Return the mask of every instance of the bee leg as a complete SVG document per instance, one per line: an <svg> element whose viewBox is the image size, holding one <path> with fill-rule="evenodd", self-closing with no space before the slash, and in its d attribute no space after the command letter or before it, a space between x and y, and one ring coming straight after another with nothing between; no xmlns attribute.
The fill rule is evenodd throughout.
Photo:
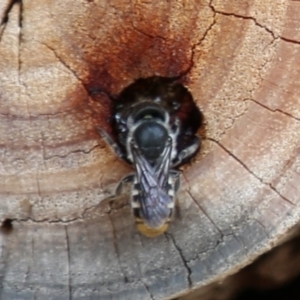
<svg viewBox="0 0 300 300"><path fill-rule="evenodd" d="M182 172L175 170L170 170L170 174L172 177L174 184L174 191L177 192L179 190L181 182L180 177L180 173Z"/></svg>
<svg viewBox="0 0 300 300"><path fill-rule="evenodd" d="M180 207L178 202L175 203L174 212L174 219L180 220L181 218L182 220L182 216Z"/></svg>
<svg viewBox="0 0 300 300"><path fill-rule="evenodd" d="M176 118L173 125L171 129L172 129L173 133L173 134L176 138L180 132L180 124L181 126L180 121L178 118Z"/></svg>
<svg viewBox="0 0 300 300"><path fill-rule="evenodd" d="M106 131L99 127L97 127L97 130L100 136L104 139L106 143L110 145L110 146L119 157L124 159L125 155L121 149L118 145Z"/></svg>
<svg viewBox="0 0 300 300"><path fill-rule="evenodd" d="M115 192L115 196L119 196L120 195L125 184L130 183L134 181L135 176L134 174L130 174L126 176L119 182L119 183L117 187Z"/></svg>
<svg viewBox="0 0 300 300"><path fill-rule="evenodd" d="M179 153L176 161L173 166L174 166L178 165L182 163L186 160L192 157L197 151L200 147L201 141L199 137L195 136L194 139L194 140L191 145L186 148Z"/></svg>

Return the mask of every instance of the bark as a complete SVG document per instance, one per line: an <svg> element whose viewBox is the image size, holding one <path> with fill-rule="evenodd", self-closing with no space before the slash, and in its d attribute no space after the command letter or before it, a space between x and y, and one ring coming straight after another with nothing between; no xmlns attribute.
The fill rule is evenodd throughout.
<svg viewBox="0 0 300 300"><path fill-rule="evenodd" d="M69 1L41 0L7 1L0 2L0 219L3 223L0 238L0 299L170 299L233 274L279 242L299 220L299 162L300 100L299 94L300 58L299 1L276 0L232 1L213 0L207 1ZM96 132L96 125L108 130L111 113L111 99L135 79L154 75L171 77L179 76L192 93L205 118L205 129L200 132L204 139L202 151L191 164L183 168L182 187L178 195L181 218L174 220L168 233L155 239L144 238L135 229L126 193L112 203L110 199L119 180L133 170L113 154Z"/></svg>

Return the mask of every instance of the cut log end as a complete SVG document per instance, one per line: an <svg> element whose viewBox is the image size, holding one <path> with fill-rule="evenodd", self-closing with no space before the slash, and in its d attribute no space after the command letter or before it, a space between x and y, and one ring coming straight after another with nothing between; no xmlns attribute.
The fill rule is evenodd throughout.
<svg viewBox="0 0 300 300"><path fill-rule="evenodd" d="M237 3L216 1L187 1L154 3L139 1L129 4L121 1L103 2L40 1L34 5L27 1L5 1L0 7L0 223L0 299L170 299L234 273L278 242L299 220L299 102L300 44L298 15L299 6L296 1L244 1ZM139 235L134 224L126 193L110 203L116 184L132 170L115 156L97 133L97 125L109 130L111 103L124 87L138 78L153 76L180 77L205 115L205 138L201 153L183 170L181 190L178 194L180 214L163 236L152 239Z"/></svg>

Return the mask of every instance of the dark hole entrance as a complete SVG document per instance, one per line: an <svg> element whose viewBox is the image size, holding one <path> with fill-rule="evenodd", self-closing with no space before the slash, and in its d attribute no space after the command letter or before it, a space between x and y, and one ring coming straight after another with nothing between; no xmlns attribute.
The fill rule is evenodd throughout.
<svg viewBox="0 0 300 300"><path fill-rule="evenodd" d="M190 151L180 163L181 164L187 163L197 153L199 149L193 150L197 146L198 140L200 145L200 135L203 139L206 130L202 128L198 138L197 132L203 124L204 116L196 104L191 93L180 81L178 77L171 78L156 76L145 78L140 78L125 88L114 101L114 113L118 118L116 117L113 125L116 138L124 147L129 133L132 128L131 119L135 125L140 119L149 118L155 122L158 120L164 121L177 141L177 152L180 153L184 150ZM127 130L119 131L119 125L129 124ZM147 131L144 130L141 132L136 131L136 134L140 136ZM151 124L145 121L145 127Z"/></svg>
<svg viewBox="0 0 300 300"><path fill-rule="evenodd" d="M8 234L12 232L13 228L12 219L8 219L10 218L6 219L2 222L2 223L0 227L0 232L4 234Z"/></svg>

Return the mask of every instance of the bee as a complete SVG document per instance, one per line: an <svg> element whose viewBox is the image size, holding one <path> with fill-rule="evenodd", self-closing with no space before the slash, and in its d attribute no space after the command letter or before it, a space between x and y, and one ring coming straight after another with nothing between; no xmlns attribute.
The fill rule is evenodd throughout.
<svg viewBox="0 0 300 300"><path fill-rule="evenodd" d="M114 150L118 156L134 166L135 172L122 179L116 190L116 194L120 194L124 183L132 182L131 205L137 228L143 234L150 237L154 237L166 231L173 217L175 208L175 197L180 185L180 173L176 168L186 162L198 152L202 140L195 134L202 123L202 114L195 104L191 95L187 89L172 78L153 77L138 80L123 90L119 97L115 102L113 125L114 135L110 135L102 129L98 128L99 133Z"/></svg>

